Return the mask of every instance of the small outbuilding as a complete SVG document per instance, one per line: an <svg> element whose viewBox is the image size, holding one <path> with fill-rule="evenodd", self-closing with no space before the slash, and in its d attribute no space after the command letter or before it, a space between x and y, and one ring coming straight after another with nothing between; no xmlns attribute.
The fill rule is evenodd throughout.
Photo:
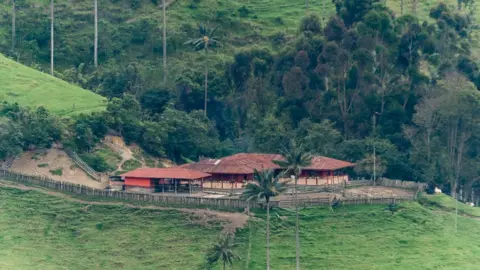
<svg viewBox="0 0 480 270"><path fill-rule="evenodd" d="M124 181L125 188L127 191L132 189L150 192L176 192L181 189L186 189L190 192L192 192L192 187L202 187L203 183L203 179L209 178L211 174L185 168L180 168L140 168L120 175Z"/></svg>

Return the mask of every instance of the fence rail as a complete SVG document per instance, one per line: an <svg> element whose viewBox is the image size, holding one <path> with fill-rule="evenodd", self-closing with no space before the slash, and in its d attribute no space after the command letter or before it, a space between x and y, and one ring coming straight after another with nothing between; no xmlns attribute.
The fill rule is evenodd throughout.
<svg viewBox="0 0 480 270"><path fill-rule="evenodd" d="M219 207L243 209L247 207L254 208L261 208L264 206L260 203L248 202L239 199L219 198L207 198L184 196L168 196L159 194L137 193L105 190L93 188L83 185L74 184L60 181L56 181L42 176L28 175L15 173L5 170L0 170L0 179L4 179L28 185L32 185L65 192L88 196L100 197L130 201L145 202L172 205L187 205L198 206ZM278 202L272 202L272 206L278 206Z"/></svg>
<svg viewBox="0 0 480 270"><path fill-rule="evenodd" d="M99 198L107 198L128 201L144 202L156 204L175 205L186 205L197 206L218 207L242 209L247 207L254 208L263 208L265 204L256 202L247 202L241 199L219 198L208 198L185 196L172 196L159 194L139 193L106 190L93 188L83 185L53 180L43 176L22 174L5 170L0 170L0 179L4 179L23 184L37 186L59 191L88 196L93 196ZM397 203L415 200L413 195L408 197L380 197L340 198L338 199L341 205L372 204L384 204ZM319 197L321 198L303 198L298 200L299 206L304 207L323 205L332 205L332 198ZM294 206L294 200L273 200L271 203L272 207L290 208Z"/></svg>
<svg viewBox="0 0 480 270"><path fill-rule="evenodd" d="M425 183L416 182L410 181L394 180L385 178L381 178L379 182L379 185L386 187L395 187L408 189L417 190L424 190L427 186L427 184Z"/></svg>
<svg viewBox="0 0 480 270"><path fill-rule="evenodd" d="M87 164L74 152L69 150L65 150L65 151L69 157L73 160L76 165L78 166L86 173L90 176L97 181L101 181L100 173L97 172Z"/></svg>
<svg viewBox="0 0 480 270"><path fill-rule="evenodd" d="M349 198L351 197L343 198L337 198L340 205L353 205L384 204L399 203L409 201L414 201L415 197L413 196L406 196L402 197L359 197ZM298 202L299 207L306 207L324 205L332 205L333 201L333 198L310 198L308 199L299 199ZM294 205L294 200L279 200L279 207L284 208L293 208L295 204Z"/></svg>
<svg viewBox="0 0 480 270"><path fill-rule="evenodd" d="M10 157L8 158L1 164L0 169L4 169L6 170L10 168L13 164L13 163L16 158L14 157Z"/></svg>

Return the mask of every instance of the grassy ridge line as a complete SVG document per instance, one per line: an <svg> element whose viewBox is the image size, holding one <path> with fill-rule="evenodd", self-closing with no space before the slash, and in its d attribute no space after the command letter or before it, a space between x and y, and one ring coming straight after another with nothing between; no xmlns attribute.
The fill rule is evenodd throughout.
<svg viewBox="0 0 480 270"><path fill-rule="evenodd" d="M55 114L62 116L67 116L75 114L102 111L105 107L106 99L92 92L70 84L64 81L20 64L0 54L0 101L15 102L22 106L34 107L43 106Z"/></svg>

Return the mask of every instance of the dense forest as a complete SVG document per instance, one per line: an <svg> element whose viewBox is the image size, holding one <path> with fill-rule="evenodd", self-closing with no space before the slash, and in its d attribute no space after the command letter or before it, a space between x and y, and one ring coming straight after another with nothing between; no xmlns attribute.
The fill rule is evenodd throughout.
<svg viewBox="0 0 480 270"><path fill-rule="evenodd" d="M217 25L200 26L200 31L191 26L169 34L167 52L179 59L195 54L195 64L190 68L175 64L168 74L168 82L162 83L163 72L156 73L162 65L162 40L160 31L147 20L138 20L125 29L117 28L100 37L99 67L95 68L93 62L93 44L82 39L62 39L62 33L57 34L56 66L55 75L107 97L110 101L105 112L60 119L50 114L43 108L21 108L14 104L3 104L0 112L7 120L0 122L0 158L17 154L23 150L50 146L56 141L62 141L65 146L80 152L90 152L107 133L122 135L128 143L136 143L152 155L169 158L179 163L197 160L203 156L218 157L237 152L254 152L277 153L293 139L301 143L307 152L356 162L355 175L370 178L373 170L373 147L376 149L377 173L392 178L436 183L453 192L480 190L480 92L480 68L472 52L476 49L473 34L477 28L470 2L461 2L456 9L441 3L430 9L429 18L420 19L411 15L399 16L386 7L383 1L367 0L334 0L335 15L325 21L312 11L302 18L297 33L293 38L278 34L267 37L275 49L255 45L236 51L229 61L211 56L224 45L227 35L235 35L221 26L240 27L229 23L228 16L212 18ZM14 58L19 56L27 64L44 69L50 62L48 17L39 17L32 4L18 0L16 6L23 6L17 16L16 46L13 51L10 43L0 43L2 52ZM201 40L192 47L184 43L196 36ZM133 9L143 1L129 1ZM3 32L8 41L11 28ZM63 30L74 33L76 29Z"/></svg>

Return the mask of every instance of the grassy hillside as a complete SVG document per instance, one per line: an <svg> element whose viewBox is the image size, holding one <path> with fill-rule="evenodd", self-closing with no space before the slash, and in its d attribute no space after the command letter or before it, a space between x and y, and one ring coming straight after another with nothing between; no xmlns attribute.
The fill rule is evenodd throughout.
<svg viewBox="0 0 480 270"><path fill-rule="evenodd" d="M340 209L332 213L327 209L314 208L303 210L301 214L302 269L445 269L472 270L477 269L480 262L480 220L459 216L458 234L454 234L454 215L450 212L446 212L437 207L427 208L413 202L404 204L400 210L392 215L390 211L385 210L385 206L352 206ZM295 262L294 213L283 211L275 211L281 218L273 217L272 246L272 269L295 269ZM248 252L248 238L252 239L250 252L251 256L250 269L261 269L265 267L264 230L264 221L254 224L251 237L247 229L239 235L243 246ZM453 203L446 195L438 199L449 205Z"/></svg>
<svg viewBox="0 0 480 270"><path fill-rule="evenodd" d="M56 269L60 265L73 269L201 269L205 252L219 233L220 227L213 223L208 228L193 224L190 216L176 211L134 210L118 206L83 205L61 198L37 192L0 187L0 269ZM453 202L447 197L435 197L431 200L440 200L438 205L424 206L417 203L403 204L401 209L393 214L382 206L351 206L338 209L333 213L324 208L312 208L301 211L302 269L478 269L480 246L480 221L472 218L459 217L459 233L453 234L454 215L447 208ZM293 269L295 264L294 213L284 210L275 210L272 214L272 235L271 243L272 269ZM235 263L234 269L244 269L248 260L248 269L265 269L265 248L264 213L256 212L257 218L250 223L250 227L237 232L236 239L238 246L237 253L243 258Z"/></svg>
<svg viewBox="0 0 480 270"><path fill-rule="evenodd" d="M84 113L103 110L105 106L105 99L102 97L90 91L85 90L61 80L22 65L11 60L0 54L0 101L17 102L21 105L33 107L43 106L55 113L61 116L85 112Z"/></svg>
<svg viewBox="0 0 480 270"><path fill-rule="evenodd" d="M36 192L23 191L14 189L0 188L0 269L179 269L198 269L202 264L205 251L216 238L221 228L213 224L208 228L193 224L188 215L175 211L134 210L121 207L95 206L86 206Z"/></svg>
<svg viewBox="0 0 480 270"><path fill-rule="evenodd" d="M209 55L210 66L215 66L223 72L225 62L231 61L234 53L252 47L265 47L275 51L281 51L297 33L300 20L307 12L304 1L294 2L286 0L178 0L169 6L167 13L167 34L170 76L180 75L187 70L197 71L203 69L204 57L183 44L187 39L198 36L197 25L203 23L218 27L218 34L222 45ZM117 1L99 1L99 60L101 65L138 62L145 68L143 76L147 77L152 86L161 82L163 69L162 64L162 37L163 19L162 10L158 6L159 0L115 0ZM85 0L74 1L58 0L55 7L56 17L56 53L55 57L58 70L77 67L82 63L89 65L93 64L93 5L91 1ZM38 63L46 70L49 62L49 1L26 0L18 4L17 46L21 63ZM11 14L11 7L6 4L0 7L0 36L0 47L5 54L11 50L10 22ZM328 18L336 12L332 1L322 0L310 0L308 12L316 14L322 19L324 26ZM430 0L422 0L418 2L417 13L420 18L428 20L429 10L440 1ZM386 1L387 5L400 16L400 1ZM406 0L404 10L405 14L412 13L412 1ZM441 1L455 7L457 0Z"/></svg>

